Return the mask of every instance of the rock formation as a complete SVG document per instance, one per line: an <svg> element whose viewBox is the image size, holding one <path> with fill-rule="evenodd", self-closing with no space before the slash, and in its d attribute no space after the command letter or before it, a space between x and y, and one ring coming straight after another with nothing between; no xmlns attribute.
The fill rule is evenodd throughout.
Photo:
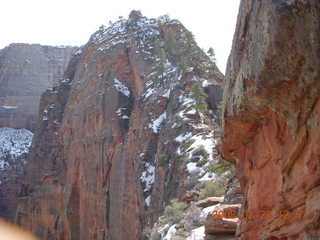
<svg viewBox="0 0 320 240"><path fill-rule="evenodd" d="M225 158L236 163L237 173L244 196L244 204L240 214L242 218L237 235L238 239L290 240L297 239L319 239L320 233L320 135L320 117L320 37L319 33L320 19L320 3L314 0L306 1L291 0L273 1L264 1L242 0L240 6L240 10L231 54L228 62L224 95L224 140L222 151Z"/></svg>
<svg viewBox="0 0 320 240"><path fill-rule="evenodd" d="M7 219L13 220L17 204L17 196L20 189L23 178L23 174L25 169L27 158L33 135L31 132L25 129L20 129L18 130L10 128L0 128L0 217Z"/></svg>
<svg viewBox="0 0 320 240"><path fill-rule="evenodd" d="M180 198L199 181L214 179L215 175L205 171L217 154L214 121L221 94L222 75L217 68L199 48L191 35L179 21L165 18L151 19L142 16L140 12L133 11L128 20L120 20L108 28L101 27L90 39L77 55L72 58L59 86L45 92L40 101L40 121L34 136L16 217L16 223L33 231L42 239L87 240L110 239L115 240L142 239L142 230L144 226L152 226L163 211L163 207L173 198Z"/></svg>
<svg viewBox="0 0 320 240"><path fill-rule="evenodd" d="M78 49L74 47L58 47L42 46L38 44L12 44L0 51L0 182L0 217L4 217L8 220L13 220L15 210L17 202L17 197L25 168L27 157L33 134L30 131L34 132L37 121L38 111L40 96L44 90L58 84L59 78L61 78L72 55Z"/></svg>
<svg viewBox="0 0 320 240"><path fill-rule="evenodd" d="M38 44L12 44L0 51L0 127L9 127L18 129L25 128L34 132L37 119L39 102L41 94L48 88L58 84L58 80L62 76L71 57L77 48L73 47L60 47L42 46Z"/></svg>

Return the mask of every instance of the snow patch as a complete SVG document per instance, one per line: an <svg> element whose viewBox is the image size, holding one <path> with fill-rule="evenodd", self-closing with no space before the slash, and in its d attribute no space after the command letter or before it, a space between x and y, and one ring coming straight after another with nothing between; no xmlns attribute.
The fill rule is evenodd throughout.
<svg viewBox="0 0 320 240"><path fill-rule="evenodd" d="M17 158L23 154L29 152L29 148L30 148L33 136L33 133L32 133L26 129L0 128L0 169L4 168L6 164L5 158L8 154L11 158Z"/></svg>
<svg viewBox="0 0 320 240"><path fill-rule="evenodd" d="M220 205L221 204L218 204L204 208L200 214L200 218L205 219L206 219L209 213L213 211L218 209Z"/></svg>
<svg viewBox="0 0 320 240"><path fill-rule="evenodd" d="M9 109L7 110L19 108L17 106L13 106L3 105L5 106L0 106L4 109Z"/></svg>
<svg viewBox="0 0 320 240"><path fill-rule="evenodd" d="M160 126L163 121L166 120L167 116L166 115L166 110L164 113L160 115L157 119L152 122L154 123L149 124L149 128L152 128L154 133L158 133L160 130Z"/></svg>
<svg viewBox="0 0 320 240"><path fill-rule="evenodd" d="M162 96L162 97L169 98L170 94L170 89L168 89Z"/></svg>
<svg viewBox="0 0 320 240"><path fill-rule="evenodd" d="M148 196L145 200L146 205L149 207L150 206L151 196L152 195Z"/></svg>
<svg viewBox="0 0 320 240"><path fill-rule="evenodd" d="M163 239L164 240L171 240L171 238L176 232L177 231L175 227L177 225L175 224L171 226L170 226L166 235Z"/></svg>
<svg viewBox="0 0 320 240"><path fill-rule="evenodd" d="M114 79L115 83L115 88L119 91L124 95L128 97L130 96L130 92L127 86L117 79L116 78Z"/></svg>
<svg viewBox="0 0 320 240"><path fill-rule="evenodd" d="M203 240L205 236L205 228L206 227L202 226L201 227L194 229L191 231L191 235L185 240Z"/></svg>
<svg viewBox="0 0 320 240"><path fill-rule="evenodd" d="M152 88L148 89L147 90L147 91L141 95L142 97L146 99L147 98L155 92L156 92L156 89Z"/></svg>
<svg viewBox="0 0 320 240"><path fill-rule="evenodd" d="M173 140L177 141L175 142L181 142L179 143L183 142L192 137L192 132L188 132L190 133L181 134Z"/></svg>
<svg viewBox="0 0 320 240"><path fill-rule="evenodd" d="M145 184L145 188L143 190L144 192L148 192L151 188L154 183L155 177L155 166L151 164L148 162L144 162L145 171L142 172L142 174L140 178L141 182Z"/></svg>

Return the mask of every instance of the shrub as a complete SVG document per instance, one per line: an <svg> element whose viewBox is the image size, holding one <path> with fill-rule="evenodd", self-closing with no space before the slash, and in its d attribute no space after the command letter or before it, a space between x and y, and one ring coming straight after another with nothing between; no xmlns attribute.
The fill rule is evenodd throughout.
<svg viewBox="0 0 320 240"><path fill-rule="evenodd" d="M191 231L193 228L201 226L203 223L201 217L200 218L202 210L194 204L192 204L189 208L184 218L185 222L184 224L184 228L188 231Z"/></svg>
<svg viewBox="0 0 320 240"><path fill-rule="evenodd" d="M205 160L204 158L200 160L199 160L196 165L198 167L202 167L208 162L206 158Z"/></svg>
<svg viewBox="0 0 320 240"><path fill-rule="evenodd" d="M205 182L204 183L204 188L200 195L200 198L203 199L209 197L220 197L224 195L226 190L226 185L224 184L212 181L207 181Z"/></svg>
<svg viewBox="0 0 320 240"><path fill-rule="evenodd" d="M207 159L209 155L207 151L206 151L204 146L202 145L201 145L195 149L192 153L193 156L203 156L204 159Z"/></svg>
<svg viewBox="0 0 320 240"><path fill-rule="evenodd" d="M159 158L159 165L163 167L166 166L167 163L167 159L165 155L161 155Z"/></svg>
<svg viewBox="0 0 320 240"><path fill-rule="evenodd" d="M220 155L218 162L214 163L213 163L208 167L207 171L212 172L219 175L223 175L228 178L228 174L229 176L233 171L234 173L234 164L226 161Z"/></svg>
<svg viewBox="0 0 320 240"><path fill-rule="evenodd" d="M184 144L183 145L181 148L181 152L185 152L196 140L194 139L190 139Z"/></svg>
<svg viewBox="0 0 320 240"><path fill-rule="evenodd" d="M172 225L177 223L182 220L185 211L187 206L187 204L183 202L180 202L176 199L174 199L170 201L170 205L166 206L164 212L164 222L167 224Z"/></svg>

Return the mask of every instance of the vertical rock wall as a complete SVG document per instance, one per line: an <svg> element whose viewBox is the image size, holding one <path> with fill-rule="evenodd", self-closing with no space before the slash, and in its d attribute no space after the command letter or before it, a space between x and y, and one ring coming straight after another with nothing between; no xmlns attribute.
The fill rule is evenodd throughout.
<svg viewBox="0 0 320 240"><path fill-rule="evenodd" d="M317 0L303 1L298 0L264 1L242 0L232 50L228 63L224 96L224 140L222 151L225 158L237 164L237 175L240 180L244 197L242 217L247 219L242 219L238 233L238 239L264 239L268 240L299 239L319 239L320 219L320 120L320 4Z"/></svg>
<svg viewBox="0 0 320 240"><path fill-rule="evenodd" d="M34 132L37 119L40 96L47 88L58 84L59 78L61 78L72 55L78 49L74 47L60 47L42 46L38 44L12 44L0 51L0 127L25 128Z"/></svg>

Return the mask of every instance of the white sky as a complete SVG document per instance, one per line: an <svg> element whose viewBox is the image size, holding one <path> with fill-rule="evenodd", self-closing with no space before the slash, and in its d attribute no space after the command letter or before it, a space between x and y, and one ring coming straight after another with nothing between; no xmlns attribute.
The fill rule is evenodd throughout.
<svg viewBox="0 0 320 240"><path fill-rule="evenodd" d="M74 45L79 46L85 44L89 38L98 28L102 24L108 25L109 20L115 22L119 16L127 18L131 10L140 10L144 16L151 18L156 18L161 15L168 14L171 19L177 19L184 24L184 26L194 34L199 46L206 50L211 46L215 49L218 67L224 74L226 63L231 47L238 9L240 0L159 0L155 1L149 0L92 0L88 1L80 0L1 0L0 5L1 10L0 19L0 29L1 33L0 42L0 48L3 48L11 43L39 43L45 45Z"/></svg>

